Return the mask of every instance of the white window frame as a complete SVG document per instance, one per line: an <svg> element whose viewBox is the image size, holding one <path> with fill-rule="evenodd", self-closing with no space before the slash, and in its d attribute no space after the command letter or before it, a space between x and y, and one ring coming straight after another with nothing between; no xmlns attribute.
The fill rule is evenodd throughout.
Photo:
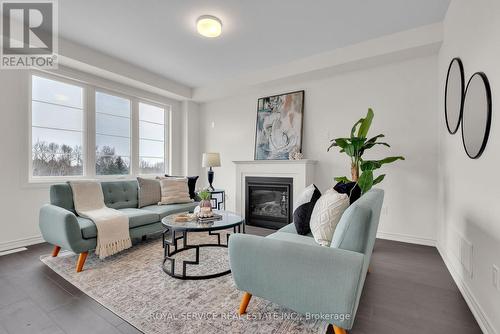
<svg viewBox="0 0 500 334"><path fill-rule="evenodd" d="M135 155L133 149L135 139L134 138L134 133L133 129L135 125L134 118L134 97L120 93L107 89L99 87L94 87L92 96L94 97L93 110L93 117L94 127L93 136L94 142L92 147L94 148L93 153L94 160L92 168L95 178L100 179L120 179L129 178L135 175L133 167L133 160ZM95 97L98 92L105 94L122 98L129 100L130 104L130 134L129 157L130 161L129 172L128 174L114 175L97 175L95 161L96 163L96 158L95 147L97 134L95 126L97 109L96 111L96 104Z"/></svg>
<svg viewBox="0 0 500 334"><path fill-rule="evenodd" d="M163 109L164 113L164 141L163 139L164 147L164 175L168 173L169 169L169 165L167 165L170 159L168 155L169 151L169 142L168 138L169 132L171 133L170 119L169 115L170 115L169 107L163 104L162 104L144 99L137 99L136 104L136 110L137 122L134 123L137 124L137 163L136 167L137 175L145 177L150 177L155 175L154 173L150 174L143 174L139 173L140 169L139 165L140 159L140 149L139 145L140 141L140 133L139 126L140 122L139 113L139 104L142 103L154 106Z"/></svg>
<svg viewBox="0 0 500 334"><path fill-rule="evenodd" d="M146 93L142 95L140 90L125 86L126 89L115 89L77 79L76 75L70 76L49 73L44 71L32 69L29 73L28 101L29 105L28 112L28 153L28 184L52 184L71 180L94 179L101 180L133 179L138 176L153 177L161 174L139 174L139 102L141 102L159 107L164 110L164 174L169 172L171 164L169 152L172 131L172 124L170 123L172 108L170 104L149 98ZM83 176L33 176L32 153L32 94L33 76L54 80L83 88L83 131L82 140L83 162ZM95 166L96 158L95 150L96 138L96 112L95 97L97 91L107 94L125 98L129 100L131 109L130 126L130 167L128 175L97 175ZM124 87L119 83L115 85ZM137 92L132 95L130 91Z"/></svg>
<svg viewBox="0 0 500 334"><path fill-rule="evenodd" d="M41 182L49 180L62 182L69 179L84 179L87 166L87 158L88 154L87 145L88 141L87 126L88 117L87 112L86 88L84 84L80 82L55 76L47 73L35 72L33 70L29 77L29 100L28 117L29 123L28 140L28 164L29 182L32 183ZM33 129L32 116L33 96L32 98L33 76L53 80L72 85L82 88L83 123L82 140L83 166L83 175L61 176L33 176L33 151L32 135Z"/></svg>

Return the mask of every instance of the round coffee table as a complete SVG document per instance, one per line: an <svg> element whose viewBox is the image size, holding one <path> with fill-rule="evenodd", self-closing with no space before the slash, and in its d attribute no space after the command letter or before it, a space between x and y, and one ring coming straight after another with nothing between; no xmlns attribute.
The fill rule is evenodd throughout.
<svg viewBox="0 0 500 334"><path fill-rule="evenodd" d="M162 219L162 223L165 228L163 235L164 258L162 266L164 272L172 277L185 280L193 280L208 279L222 276L230 273L230 270L206 275L186 275L186 269L187 265L199 265L199 256L200 248L207 247L220 247L227 248L230 234L227 235L225 244L221 243L221 234L213 231L233 229L233 233L245 233L245 226L244 219L240 216L234 213L227 211L213 211L223 217L221 219L208 222L189 221L187 222L175 222L175 218L179 213L167 216ZM206 232L210 235L217 236L217 243L193 245L188 245L188 232ZM195 249L195 261L182 261L182 274L175 273L175 259L171 256L190 249ZM182 249L178 245L178 241L182 238ZM166 267L166 261L170 263ZM170 231L170 235L166 234Z"/></svg>

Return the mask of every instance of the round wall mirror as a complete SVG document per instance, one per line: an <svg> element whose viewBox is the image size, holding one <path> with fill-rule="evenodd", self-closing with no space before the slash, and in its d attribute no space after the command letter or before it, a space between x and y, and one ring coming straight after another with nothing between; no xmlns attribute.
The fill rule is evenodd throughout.
<svg viewBox="0 0 500 334"><path fill-rule="evenodd" d="M473 159L480 157L486 146L489 134L490 128L492 107L490 86L487 78L485 74L481 72L476 72L470 79L467 85L463 106L462 125L462 139L465 150L468 156Z"/></svg>
<svg viewBox="0 0 500 334"><path fill-rule="evenodd" d="M463 108L463 100L465 84L463 64L459 58L453 58L449 66L447 74L445 90L445 117L448 130L450 134L455 134L458 130L461 121Z"/></svg>

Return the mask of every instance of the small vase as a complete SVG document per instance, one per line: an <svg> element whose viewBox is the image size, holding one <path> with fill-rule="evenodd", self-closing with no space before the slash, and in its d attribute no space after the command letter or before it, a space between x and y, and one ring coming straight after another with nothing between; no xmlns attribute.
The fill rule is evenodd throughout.
<svg viewBox="0 0 500 334"><path fill-rule="evenodd" d="M200 216L203 217L210 217L213 215L212 210L211 200L202 200L199 205L200 209Z"/></svg>
<svg viewBox="0 0 500 334"><path fill-rule="evenodd" d="M207 208L210 212L212 209L212 205L210 200L201 200L199 205L202 210L204 209L207 210Z"/></svg>

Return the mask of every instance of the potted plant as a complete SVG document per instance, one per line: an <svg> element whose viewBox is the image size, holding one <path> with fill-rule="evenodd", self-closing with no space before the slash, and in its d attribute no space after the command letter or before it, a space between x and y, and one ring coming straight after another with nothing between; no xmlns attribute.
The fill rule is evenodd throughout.
<svg viewBox="0 0 500 334"><path fill-rule="evenodd" d="M211 193L207 190L206 189L199 192L198 195L200 199L200 203L199 205L200 209L199 214L200 217L209 217L213 215L212 210L211 197Z"/></svg>
<svg viewBox="0 0 500 334"><path fill-rule="evenodd" d="M353 126L349 137L334 138L330 140L331 143L327 150L328 151L334 147L340 147L340 153L345 153L350 157L351 163L351 179L345 176L335 177L335 181L342 183L348 183L353 182L353 186L351 190L358 186L363 194L369 190L375 185L383 181L385 174L374 177L374 171L382 167L382 165L394 162L398 160L405 160L404 156L393 156L378 160L364 160L363 155L365 151L379 145L390 147L389 143L383 142L378 142L379 139L385 137L382 133L369 139L367 137L374 115L373 109L369 108L366 117L362 118L356 122Z"/></svg>

